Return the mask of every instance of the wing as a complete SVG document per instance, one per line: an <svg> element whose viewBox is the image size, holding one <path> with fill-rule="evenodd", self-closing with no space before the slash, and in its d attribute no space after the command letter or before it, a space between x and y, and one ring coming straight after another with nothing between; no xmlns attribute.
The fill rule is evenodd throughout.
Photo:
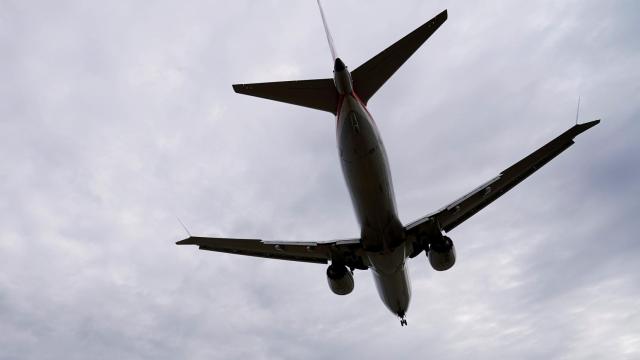
<svg viewBox="0 0 640 360"><path fill-rule="evenodd" d="M361 256L362 252L361 244L359 239L340 240L328 242L298 242L266 241L258 239L221 238L201 237L190 237L175 244L182 245L198 245L199 249L234 254L275 259L325 264L329 261L342 263L353 268L366 269Z"/></svg>
<svg viewBox="0 0 640 360"><path fill-rule="evenodd" d="M573 139L581 133L598 124L600 120L575 125L554 139L515 164L503 171L497 176L455 201L436 212L428 215L406 226L407 232L412 235L429 234L435 230L448 232L472 216L497 199L572 145L574 144Z"/></svg>

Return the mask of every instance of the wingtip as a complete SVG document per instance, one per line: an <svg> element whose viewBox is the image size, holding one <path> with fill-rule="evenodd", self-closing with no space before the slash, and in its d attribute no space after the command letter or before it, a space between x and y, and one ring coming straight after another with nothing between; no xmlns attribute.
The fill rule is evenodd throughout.
<svg viewBox="0 0 640 360"><path fill-rule="evenodd" d="M597 120L590 121L585 123L578 124L578 126L582 127L585 131L586 130L594 126L599 124L601 121L601 119L597 119Z"/></svg>
<svg viewBox="0 0 640 360"><path fill-rule="evenodd" d="M601 119L597 119L597 120L590 121L585 123L579 123L575 125L567 131L567 132L571 134L571 138L576 138L574 137L586 131L591 128L600 123Z"/></svg>
<svg viewBox="0 0 640 360"><path fill-rule="evenodd" d="M175 244L178 245L190 245L194 244L192 240L192 237L190 237L185 239L176 242Z"/></svg>

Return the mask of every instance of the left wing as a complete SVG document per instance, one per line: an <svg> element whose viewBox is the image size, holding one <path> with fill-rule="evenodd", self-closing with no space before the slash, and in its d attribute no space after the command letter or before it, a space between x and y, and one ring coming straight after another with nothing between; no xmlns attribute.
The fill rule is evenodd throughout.
<svg viewBox="0 0 640 360"><path fill-rule="evenodd" d="M601 120L596 120L585 123L575 125L560 135L526 157L503 171L499 175L478 187L462 197L441 209L407 225L405 228L408 234L417 237L438 234L443 230L447 233L497 199L525 179L572 145L576 136L598 124Z"/></svg>
<svg viewBox="0 0 640 360"><path fill-rule="evenodd" d="M326 242L298 242L266 241L259 239L192 237L176 242L179 245L198 245L199 249L234 254L250 256L286 260L325 264L329 261L341 263L351 268L366 269L361 256L361 244L359 239L351 239Z"/></svg>

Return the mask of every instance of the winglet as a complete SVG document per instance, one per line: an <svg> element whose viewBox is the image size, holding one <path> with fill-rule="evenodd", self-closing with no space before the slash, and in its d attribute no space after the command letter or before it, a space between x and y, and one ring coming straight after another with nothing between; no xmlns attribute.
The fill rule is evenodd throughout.
<svg viewBox="0 0 640 360"><path fill-rule="evenodd" d="M580 95L578 101L577 105L577 109L576 113L575 124L578 125L579 112L580 108L580 102L581 98Z"/></svg>
<svg viewBox="0 0 640 360"><path fill-rule="evenodd" d="M181 225L187 234L188 235L191 237L192 236L188 229L181 219L177 216L176 217L178 221Z"/></svg>

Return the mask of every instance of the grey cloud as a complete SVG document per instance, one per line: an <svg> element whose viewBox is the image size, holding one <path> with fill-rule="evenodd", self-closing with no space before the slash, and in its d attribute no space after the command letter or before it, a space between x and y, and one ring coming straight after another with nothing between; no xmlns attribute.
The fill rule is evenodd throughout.
<svg viewBox="0 0 640 360"><path fill-rule="evenodd" d="M181 216L193 233L298 240L356 237L358 231L337 161L333 119L327 114L235 95L231 83L330 77L329 55L314 2L260 2L137 3L7 2L0 5L0 95L0 227L0 359L97 358L325 358L329 357L406 358L636 358L640 352L639 278L637 233L640 93L637 5L636 1L504 2L388 2L324 1L339 52L352 69L442 9L449 8L449 20L370 102L390 157L401 219L411 221L465 193L573 124L577 96L582 96L581 121L602 117L602 124L577 139L577 144L510 193L452 232L461 259L450 272L433 273L422 255L409 263L414 288L408 328L401 328L378 300L370 274L357 271L355 293L337 298L327 288L323 267L199 252L174 246L184 234L174 216Z"/></svg>

